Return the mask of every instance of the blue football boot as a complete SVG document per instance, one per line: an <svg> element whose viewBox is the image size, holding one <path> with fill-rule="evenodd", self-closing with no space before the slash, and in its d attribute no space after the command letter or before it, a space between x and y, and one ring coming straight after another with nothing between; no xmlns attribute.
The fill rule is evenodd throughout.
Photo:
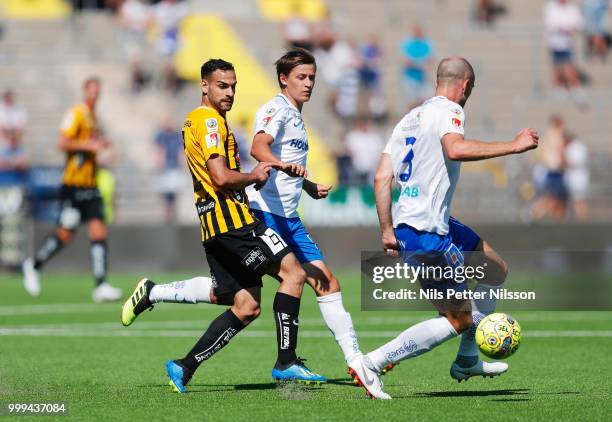
<svg viewBox="0 0 612 422"><path fill-rule="evenodd" d="M166 363L166 371L169 378L169 384L176 393L183 394L187 393L185 387L191 378L191 374L189 374L185 368L174 360L168 360Z"/></svg>
<svg viewBox="0 0 612 422"><path fill-rule="evenodd" d="M315 373L305 366L305 359L297 358L295 361L285 366L285 368L280 367L278 363L275 366L272 371L272 378L277 381L295 381L307 384L319 384L327 382L327 378Z"/></svg>

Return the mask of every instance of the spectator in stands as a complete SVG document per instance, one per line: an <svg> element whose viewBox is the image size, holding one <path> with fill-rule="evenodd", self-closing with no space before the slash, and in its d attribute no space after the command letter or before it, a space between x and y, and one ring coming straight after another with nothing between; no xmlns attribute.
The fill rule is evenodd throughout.
<svg viewBox="0 0 612 422"><path fill-rule="evenodd" d="M506 12L506 7L502 4L493 0L477 0L475 10L475 21L480 24L492 27L498 17L504 15Z"/></svg>
<svg viewBox="0 0 612 422"><path fill-rule="evenodd" d="M10 90L6 90L2 96L2 100L0 103L0 141L4 140L8 142L15 141L15 145L19 145L22 137L23 131L27 122L27 115L23 107L19 106L15 101L15 94Z"/></svg>
<svg viewBox="0 0 612 422"><path fill-rule="evenodd" d="M0 267L18 267L22 259L23 247L25 240L26 227L23 214L25 193L26 173L29 165L27 157L17 136L0 137L0 259Z"/></svg>
<svg viewBox="0 0 612 422"><path fill-rule="evenodd" d="M422 27L416 24L412 31L412 35L403 41L401 48L404 58L403 70L402 74L403 78L404 95L409 109L419 104L431 95L431 88L428 79L428 73L433 62L434 52L433 42L426 36Z"/></svg>
<svg viewBox="0 0 612 422"><path fill-rule="evenodd" d="M160 34L157 41L157 49L162 59L162 87L170 91L176 91L179 82L174 65L174 58L179 46L179 30L181 22L189 13L189 6L186 1L180 0L162 0L155 6L154 13L154 21L158 29Z"/></svg>
<svg viewBox="0 0 612 422"><path fill-rule="evenodd" d="M313 28L313 40L315 48L322 48L326 50L329 48L324 46L328 46L333 45L337 38L337 32L333 23L331 12L330 8L326 8L324 15L320 20L316 22Z"/></svg>
<svg viewBox="0 0 612 422"><path fill-rule="evenodd" d="M554 86L557 88L568 88L573 97L575 102L580 105L586 105L586 95L582 86L579 72L574 62L573 47L573 37L582 30L583 24L582 15L577 5L567 0L549 0L544 9L544 21L547 34L549 50L552 54Z"/></svg>
<svg viewBox="0 0 612 422"><path fill-rule="evenodd" d="M132 91L136 93L144 89L150 79L150 75L145 66L144 61L144 55L147 45L147 29L151 23L152 15L151 6L143 0L125 0L121 5L119 11L119 22L122 27L122 46L124 47L127 58L130 64L130 75Z"/></svg>
<svg viewBox="0 0 612 422"><path fill-rule="evenodd" d="M328 37L320 46L316 53L317 63L321 70L320 73L327 83L331 85L333 89L330 94L329 101L330 107L333 113L341 119L344 123L349 124L353 121L358 112L360 89L360 81L359 68L360 66L359 55L351 41L347 40L342 40L335 37Z"/></svg>
<svg viewBox="0 0 612 422"><path fill-rule="evenodd" d="M612 42L612 37L604 22L607 11L609 7L609 0L583 0L583 9L585 21L585 34L587 38L587 55L590 56L596 55L604 61L605 61Z"/></svg>
<svg viewBox="0 0 612 422"><path fill-rule="evenodd" d="M27 156L18 137L13 136L4 138L3 139L0 144L0 184L4 185L9 184L19 184L23 182L24 173L28 169L29 165Z"/></svg>
<svg viewBox="0 0 612 422"><path fill-rule="evenodd" d="M382 89L382 49L376 34L370 34L367 41L360 47L360 66L359 70L361 85L364 90L365 98L370 113L373 118L379 120L385 117L387 109Z"/></svg>
<svg viewBox="0 0 612 422"><path fill-rule="evenodd" d="M588 152L587 146L574 135L566 130L564 139L565 141L565 170L564 177L569 193L569 197L574 213L575 219L580 222L584 222L588 220L588 206L586 200L589 191L590 179Z"/></svg>
<svg viewBox="0 0 612 422"><path fill-rule="evenodd" d="M300 3L294 2L292 5L292 14L290 18L283 23L283 35L286 43L289 48L304 48L308 50L313 50L313 29L311 25L301 14L301 8Z"/></svg>
<svg viewBox="0 0 612 422"><path fill-rule="evenodd" d="M352 184L360 186L373 186L373 177L377 167L379 158L384 148L384 142L380 134L370 126L369 120L367 116L361 116L357 121L354 129L347 133L344 142L344 146L351 160L353 177Z"/></svg>
<svg viewBox="0 0 612 422"><path fill-rule="evenodd" d="M565 160L565 138L566 124L564 118L559 115L553 115L550 119L549 127L543 138L539 152L540 163L534 171L534 176L538 193L538 197L532 207L531 216L534 220L539 220L544 218L550 216L557 221L564 221L566 214L566 206L568 198L568 193L564 178Z"/></svg>
<svg viewBox="0 0 612 422"><path fill-rule="evenodd" d="M171 117L167 117L160 128L157 132L154 139L157 150L157 165L160 172L159 183L159 190L164 202L164 220L167 222L174 222L176 215L176 196L181 184L180 164L179 159L182 155L183 144L181 134L175 122Z"/></svg>

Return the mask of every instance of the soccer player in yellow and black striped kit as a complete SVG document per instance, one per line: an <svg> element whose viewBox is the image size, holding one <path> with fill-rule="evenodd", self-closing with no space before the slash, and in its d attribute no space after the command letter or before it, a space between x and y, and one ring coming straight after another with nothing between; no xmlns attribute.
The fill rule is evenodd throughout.
<svg viewBox="0 0 612 422"><path fill-rule="evenodd" d="M35 296L40 293L39 271L43 265L72 240L75 232L81 222L86 223L91 246L90 250L92 270L96 283L92 296L95 302L119 300L122 296L122 291L106 282L107 259L106 228L102 201L96 180L96 154L110 145L109 141L101 135L96 116L96 106L102 84L98 78L92 77L85 80L83 87L84 101L70 108L66 114L61 125L58 147L66 153L66 162L60 194L61 207L58 226L55 233L46 238L33 259L29 258L23 263L24 285L29 293Z"/></svg>
<svg viewBox="0 0 612 422"><path fill-rule="evenodd" d="M276 322L278 357L275 368L287 375L286 379L314 380L317 376L304 366L303 362L296 354L299 305L306 277L297 259L279 235L254 217L249 207L245 187L254 184L256 188L265 185L272 165L262 162L250 173L241 173L237 143L226 119L226 112L232 108L237 81L233 65L221 59L211 59L201 67L202 87L202 104L188 114L183 127L184 148L194 187L194 199L200 222L201 235L211 272L211 278L201 277L159 285L145 278L140 281L132 295L123 305L121 318L124 325L130 325L140 313L161 301L178 302L206 302L232 306L211 323L206 331L184 358L167 361L166 368L171 384L176 391L184 394L186 385L199 365L221 349L241 330L259 316L262 275L267 274L279 280L280 284L273 303L274 317Z"/></svg>

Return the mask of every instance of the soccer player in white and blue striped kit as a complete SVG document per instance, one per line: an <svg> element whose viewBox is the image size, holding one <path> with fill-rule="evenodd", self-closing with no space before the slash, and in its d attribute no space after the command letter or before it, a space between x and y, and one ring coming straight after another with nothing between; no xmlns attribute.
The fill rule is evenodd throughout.
<svg viewBox="0 0 612 422"><path fill-rule="evenodd" d="M538 144L538 133L532 129L524 129L510 142L487 142L464 139L465 114L463 108L474 86L475 78L472 66L462 57L451 57L442 60L437 70L436 95L410 111L396 126L382 155L375 179L375 193L383 247L388 253L399 252L408 264L417 264L426 260L430 265L458 267L456 265L485 266L485 277L477 284L476 291L484 292L482 300L432 301L439 312L439 316L419 323L409 328L384 345L362 357L360 363L367 375L379 373L386 365L421 355L453 337L462 334L458 354L450 369L451 377L459 381L475 376L495 376L507 371L508 364L500 362L489 363L480 361L474 338L476 326L484 316L494 311L496 303L487 292L494 288L499 288L506 278L507 265L495 251L471 229L450 216L450 206L459 175L461 161L480 160L520 153L536 148ZM435 289L445 293L449 289L461 291L466 289L466 284L451 280L421 280L422 289ZM392 207L391 194L394 182L400 190L400 197Z"/></svg>

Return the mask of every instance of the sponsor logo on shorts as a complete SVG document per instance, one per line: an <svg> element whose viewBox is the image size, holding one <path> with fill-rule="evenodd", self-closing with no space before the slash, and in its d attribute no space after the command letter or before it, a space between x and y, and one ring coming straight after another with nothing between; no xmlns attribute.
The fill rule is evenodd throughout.
<svg viewBox="0 0 612 422"><path fill-rule="evenodd" d="M268 259L264 253L259 247L255 247L243 258L242 263L245 267L252 269L257 269L261 265L267 261Z"/></svg>

